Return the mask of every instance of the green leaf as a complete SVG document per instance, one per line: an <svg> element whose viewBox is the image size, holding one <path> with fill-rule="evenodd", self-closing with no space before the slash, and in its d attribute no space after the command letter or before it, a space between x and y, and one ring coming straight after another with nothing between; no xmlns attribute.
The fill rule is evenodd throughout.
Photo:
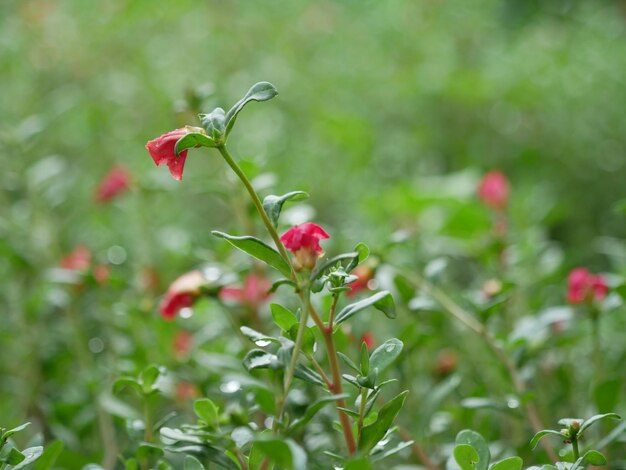
<svg viewBox="0 0 626 470"><path fill-rule="evenodd" d="M137 393L142 394L142 387L134 377L118 377L113 383L113 393L119 394L122 389L128 386L137 392Z"/></svg>
<svg viewBox="0 0 626 470"><path fill-rule="evenodd" d="M6 463L10 465L16 465L26 459L25 455L16 448L12 447L10 449L6 458Z"/></svg>
<svg viewBox="0 0 626 470"><path fill-rule="evenodd" d="M227 112L225 117L226 123L226 138L230 133L236 120L238 113L242 110L245 105L251 101L256 101L261 102L269 100L276 96L278 93L275 87L270 82L259 82L252 86L245 96L240 100Z"/></svg>
<svg viewBox="0 0 626 470"><path fill-rule="evenodd" d="M59 440L55 440L46 446L44 451L41 457L37 461L32 470L49 470L51 469L62 452L64 447L64 443Z"/></svg>
<svg viewBox="0 0 626 470"><path fill-rule="evenodd" d="M183 442L195 444L205 444L203 438L194 435L188 434L176 428L162 427L159 431L162 439L165 443L169 445L171 440L172 443Z"/></svg>
<svg viewBox="0 0 626 470"><path fill-rule="evenodd" d="M271 304L270 307L271 313L275 324L280 327L284 331L289 331L293 326L298 325L298 320L295 314L288 309L279 304Z"/></svg>
<svg viewBox="0 0 626 470"><path fill-rule="evenodd" d="M296 368L294 371L294 376L302 380L315 385L324 386L324 382L322 378L318 373L311 369L301 364L297 364Z"/></svg>
<svg viewBox="0 0 626 470"><path fill-rule="evenodd" d="M297 419L291 423L288 429L287 433L292 433L306 424L325 406L330 403L332 403L342 399L348 398L350 396L347 394L340 394L338 395L333 395L321 398L308 407L304 414L301 418Z"/></svg>
<svg viewBox="0 0 626 470"><path fill-rule="evenodd" d="M139 380L144 394L148 394L153 391L156 382L161 374L159 367L155 365L150 365L140 373Z"/></svg>
<svg viewBox="0 0 626 470"><path fill-rule="evenodd" d="M354 371L357 373L361 372L359 368L357 366L349 357L344 354L340 352L337 352L338 357L349 367Z"/></svg>
<svg viewBox="0 0 626 470"><path fill-rule="evenodd" d="M214 147L216 146L215 142L211 138L204 134L200 133L190 132L183 136L176 142L175 147L175 152L178 157L182 151L190 148L207 147Z"/></svg>
<svg viewBox="0 0 626 470"><path fill-rule="evenodd" d="M223 109L218 107L216 108L208 114L200 114L199 116L202 126L206 131L208 135L213 137L214 140L218 140L224 133L225 129L225 113Z"/></svg>
<svg viewBox="0 0 626 470"><path fill-rule="evenodd" d="M278 339L264 334L246 326L241 326L240 330L243 335L249 339L259 347L264 347L272 343L279 343Z"/></svg>
<svg viewBox="0 0 626 470"><path fill-rule="evenodd" d="M365 342L362 342L361 347L361 354L360 373L366 376L369 374L370 368L370 362L368 346Z"/></svg>
<svg viewBox="0 0 626 470"><path fill-rule="evenodd" d="M276 281L272 283L272 285L267 294L271 294L277 291L280 286L284 285L288 285L292 287L296 293L299 292L298 285L293 281L289 279L284 279L284 278Z"/></svg>
<svg viewBox="0 0 626 470"><path fill-rule="evenodd" d="M583 422L578 433L579 436L583 434L583 432L595 423L603 419L608 418L614 419L621 420L621 418L618 414L614 413L606 413L604 414L599 414L592 417L588 419Z"/></svg>
<svg viewBox="0 0 626 470"><path fill-rule="evenodd" d="M455 444L467 444L473 447L478 454L479 458L478 462L476 466L476 470L487 470L490 462L490 452L487 444L484 438L478 433L471 430L462 430L456 435Z"/></svg>
<svg viewBox="0 0 626 470"><path fill-rule="evenodd" d="M190 455L186 455L184 459L184 470L205 470L205 469L201 462L196 458Z"/></svg>
<svg viewBox="0 0 626 470"><path fill-rule="evenodd" d="M377 452L371 456L371 461L376 462L394 455L400 452L406 448L412 446L415 441L407 441L398 443L395 447L388 449L383 452Z"/></svg>
<svg viewBox="0 0 626 470"><path fill-rule="evenodd" d="M334 324L339 325L354 315L371 306L384 313L389 318L394 318L396 317L394 300L389 291L382 291L375 294L370 297L344 307L337 315Z"/></svg>
<svg viewBox="0 0 626 470"><path fill-rule="evenodd" d="M301 348L302 352L307 355L313 354L315 343L315 337L311 328L304 326L305 329L303 333L302 347ZM295 342L298 333L299 325L293 325L287 333L287 335L291 340Z"/></svg>
<svg viewBox="0 0 626 470"><path fill-rule="evenodd" d="M393 423L397 415L402 407L408 393L408 390L399 394L383 406L378 413L377 420L373 423L363 427L361 433L358 444L358 449L361 451L369 452L384 436Z"/></svg>
<svg viewBox="0 0 626 470"><path fill-rule="evenodd" d="M25 449L21 452L25 458L21 462L14 466L11 470L15 470L24 468L39 459L43 453L43 446L35 446L37 447L32 447Z"/></svg>
<svg viewBox="0 0 626 470"><path fill-rule="evenodd" d="M357 244L354 250L358 255L352 259L346 267L346 271L349 272L353 270L357 266L368 258L370 252L369 248L366 244L361 242Z"/></svg>
<svg viewBox="0 0 626 470"><path fill-rule="evenodd" d="M276 369L280 368L280 363L277 356L262 350L258 349L253 349L246 354L243 359L243 363L244 367L248 370L263 369L269 368Z"/></svg>
<svg viewBox="0 0 626 470"><path fill-rule="evenodd" d="M291 272L290 267L286 260L274 249L269 246L262 241L252 236L232 236L222 232L216 231L210 232L216 237L224 239L240 250L262 261L281 272L284 276L291 277Z"/></svg>
<svg viewBox="0 0 626 470"><path fill-rule="evenodd" d="M288 201L295 202L305 200L309 197L308 193L301 191L292 191L281 196L271 195L266 196L263 201L263 208L275 228L277 226L281 211L284 203Z"/></svg>
<svg viewBox="0 0 626 470"><path fill-rule="evenodd" d="M392 338L376 348L371 355L370 360L370 369L378 369L379 374L385 370L398 358L402 351L403 347L403 342L395 338Z"/></svg>
<svg viewBox="0 0 626 470"><path fill-rule="evenodd" d="M136 452L136 456L140 461L149 459L152 460L156 460L164 455L164 451L158 446L154 444L145 442L139 445Z"/></svg>
<svg viewBox="0 0 626 470"><path fill-rule="evenodd" d="M7 440L8 438L14 434L23 430L31 424L30 422L27 422L23 424L14 428L8 430L3 433L0 438L3 441Z"/></svg>
<svg viewBox="0 0 626 470"><path fill-rule="evenodd" d="M521 470L523 465L523 461L520 457L514 456L516 457L511 457L503 460L494 464L494 465L490 467L490 470Z"/></svg>
<svg viewBox="0 0 626 470"><path fill-rule="evenodd" d="M554 435L558 436L562 439L564 439L564 437L560 432L553 430L543 430L536 433L530 442L530 445L531 449L534 449L542 438L547 435Z"/></svg>
<svg viewBox="0 0 626 470"><path fill-rule="evenodd" d="M270 461L280 467L289 470L307 470L307 457L305 452L300 446L290 439L264 438L253 441L256 448Z"/></svg>
<svg viewBox="0 0 626 470"><path fill-rule="evenodd" d="M477 464L480 460L478 453L471 445L467 444L460 444L455 446L453 453L454 458L457 463L462 470L475 470Z"/></svg>
<svg viewBox="0 0 626 470"><path fill-rule="evenodd" d="M588 450L582 457L582 461L590 464L594 466L603 466L607 464L607 459L603 454L598 451L594 450Z"/></svg>
<svg viewBox="0 0 626 470"><path fill-rule="evenodd" d="M346 470L372 470L372 466L370 462L370 459L366 457L354 459L345 462L343 469Z"/></svg>
<svg viewBox="0 0 626 470"><path fill-rule="evenodd" d="M137 460L133 458L132 458L125 461L125 470L139 470L139 464Z"/></svg>
<svg viewBox="0 0 626 470"><path fill-rule="evenodd" d="M216 427L218 423L219 419L219 409L210 399L206 398L195 400L194 405L194 411L196 415L210 427Z"/></svg>
<svg viewBox="0 0 626 470"><path fill-rule="evenodd" d="M326 270L337 265L337 263L346 260L352 260L358 257L360 253L356 252L343 253L335 256L320 263L318 263L312 272L310 278L311 281L313 281L320 277Z"/></svg>

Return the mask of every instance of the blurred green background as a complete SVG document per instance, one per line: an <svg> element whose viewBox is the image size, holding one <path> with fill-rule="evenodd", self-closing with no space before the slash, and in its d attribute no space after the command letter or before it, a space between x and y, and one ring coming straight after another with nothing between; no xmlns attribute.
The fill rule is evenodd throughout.
<svg viewBox="0 0 626 470"><path fill-rule="evenodd" d="M194 113L220 106L228 109L255 81L268 80L281 94L272 102L247 106L231 138L231 151L241 159L259 189L269 188L277 194L300 188L312 194L308 216L329 229L335 253L363 239L376 249L401 228L423 237L425 259L442 252L448 236L472 244L472 236L490 230L489 212L472 202L480 175L493 168L504 171L512 182L512 226L534 227L525 244L558 242L567 268L582 263L597 269L623 270L626 190L626 2L549 0L288 1L46 0L3 0L0 4L0 159L0 229L2 326L0 330L0 409L10 421L53 412L35 405L41 387L63 390L37 381L38 371L61 381L73 366L71 356L59 363L58 352L68 345L55 340L56 315L70 303L67 292L50 287L51 270L77 243L90 246L96 260L113 265L118 291L98 292L98 300L83 300L91 322L138 303L144 313L155 315L154 302L173 278L201 261L212 261L228 248L208 235L211 229L237 231L231 203L224 197L235 185L216 152L190 151L183 182L174 182L165 168L157 168L143 147L146 141L185 124L195 125ZM133 174L134 190L108 205L95 204L93 194L98 183L114 164L124 164ZM144 267L151 267L161 276L159 287L142 297L136 294ZM552 287L552 299L561 298L563 273ZM76 413L62 408L53 410L59 422ZM34 349L40 351L41 363L26 366ZM166 353L146 350L144 363ZM160 335L168 328L156 320L151 326ZM15 402L3 398L25 390ZM74 439L59 427L54 435ZM152 344L146 331L139 343Z"/></svg>

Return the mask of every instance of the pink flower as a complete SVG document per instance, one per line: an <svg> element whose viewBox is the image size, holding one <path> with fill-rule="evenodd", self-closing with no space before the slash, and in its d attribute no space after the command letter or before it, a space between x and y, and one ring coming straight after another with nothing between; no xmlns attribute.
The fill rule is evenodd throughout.
<svg viewBox="0 0 626 470"><path fill-rule="evenodd" d="M603 276L599 275L594 275L585 268L576 268L571 271L568 276L567 302L571 304L578 304L590 301L604 299L608 293L608 286Z"/></svg>
<svg viewBox="0 0 626 470"><path fill-rule="evenodd" d="M201 271L195 270L184 274L178 278L171 284L166 293L159 306L159 310L162 316L166 319L173 319L180 310L184 308L191 307L200 296L202 292L202 287L207 283Z"/></svg>
<svg viewBox="0 0 626 470"><path fill-rule="evenodd" d="M59 261L59 266L64 269L85 273L89 270L92 256L90 250L83 245L77 245L74 250Z"/></svg>
<svg viewBox="0 0 626 470"><path fill-rule="evenodd" d="M480 200L485 204L492 209L500 211L507 207L509 195L509 184L505 175L499 171L491 171L484 175L479 184L477 192Z"/></svg>
<svg viewBox="0 0 626 470"><path fill-rule="evenodd" d="M351 274L355 275L359 278L357 280L349 284L351 290L346 292L346 295L351 297L364 290L368 289L368 283L373 279L374 275L374 270L370 267L365 265L361 265L354 269L354 270Z"/></svg>
<svg viewBox="0 0 626 470"><path fill-rule="evenodd" d="M168 166L170 172L174 179L181 180L184 166L187 154L187 150L182 150L177 158L175 151L175 143L190 131L186 128L181 128L170 132L148 142L145 146L157 166L165 164Z"/></svg>
<svg viewBox="0 0 626 470"><path fill-rule="evenodd" d="M249 307L256 310L261 304L269 298L268 292L271 287L271 282L267 279L255 274L251 274L246 277L243 288L237 287L227 286L221 289L219 293L220 299L233 301Z"/></svg>
<svg viewBox="0 0 626 470"><path fill-rule="evenodd" d="M331 238L323 229L317 225L312 223L305 223L291 228L279 238L288 250L295 254L296 258L295 268L299 270L302 269L312 270L315 265L317 259L323 250L320 244L320 240Z"/></svg>
<svg viewBox="0 0 626 470"><path fill-rule="evenodd" d="M131 176L127 169L121 166L116 166L105 176L98 186L94 195L95 200L100 203L105 203L129 189L131 182Z"/></svg>

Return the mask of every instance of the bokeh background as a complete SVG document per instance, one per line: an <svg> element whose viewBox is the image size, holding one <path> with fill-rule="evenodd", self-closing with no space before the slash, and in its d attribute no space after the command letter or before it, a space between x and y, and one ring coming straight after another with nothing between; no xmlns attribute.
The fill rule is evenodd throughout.
<svg viewBox="0 0 626 470"><path fill-rule="evenodd" d="M234 183L215 152L191 151L182 183L173 181L165 168L156 168L144 148L145 141L185 124L195 125L195 113L232 105L255 81L268 80L281 94L272 102L247 106L232 136L232 148L261 191L269 188L277 194L300 188L311 193L310 205L290 219L311 218L329 228L336 252L364 239L373 247L384 246L399 229L421 240L422 260L445 253L461 256L477 253L476 235L490 230L490 213L474 201L477 180L488 170L499 169L508 175L512 188L512 225L529 231L520 250L532 251L534 244L549 248L548 297L561 295L566 270L581 263L598 270L623 271L626 198L626 3L622 1L529 0L421 1L284 1L112 0L104 2L77 0L3 0L0 4L0 208L0 316L0 417L13 423L31 416L50 417L50 434L75 444L81 424L81 396L62 385L72 381L73 358L64 314L74 294L54 267L77 245L88 245L96 261L110 266L112 287L82 298L79 311L86 337L105 338L88 346L94 354L110 348L140 363L162 360L168 351L151 351L148 344L169 334L155 312L158 298L172 279L199 263L217 259L228 249L209 235L211 229L238 231L230 200ZM96 204L93 193L99 182L115 164L123 164L133 175L133 190L108 204ZM145 269L156 275L154 290L146 289ZM109 373L134 368L121 360ZM117 319L106 327L99 323L112 315ZM458 274L471 284L471 271ZM115 335L130 328L135 336Z"/></svg>

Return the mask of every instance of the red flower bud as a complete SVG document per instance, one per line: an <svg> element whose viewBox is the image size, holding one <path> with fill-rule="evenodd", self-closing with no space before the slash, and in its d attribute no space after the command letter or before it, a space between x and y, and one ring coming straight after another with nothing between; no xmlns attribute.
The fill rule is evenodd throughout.
<svg viewBox="0 0 626 470"><path fill-rule="evenodd" d="M608 293L608 286L603 276L599 275L594 275L585 268L576 268L569 273L568 278L567 302L571 304L579 304L587 301L600 300L604 299Z"/></svg>
<svg viewBox="0 0 626 470"><path fill-rule="evenodd" d="M95 200L100 203L105 203L124 192L130 187L131 181L131 175L123 166L116 166L105 176L98 186L94 195Z"/></svg>
<svg viewBox="0 0 626 470"><path fill-rule="evenodd" d="M479 199L490 208L498 211L505 209L508 203L509 193L509 184L507 178L502 172L496 171L491 171L484 175L479 184L477 190Z"/></svg>
<svg viewBox="0 0 626 470"><path fill-rule="evenodd" d="M296 258L295 269L304 269L311 270L315 266L317 258L324 251L320 245L320 240L331 238L323 229L317 225L312 223L305 223L291 228L279 238L288 250L295 254Z"/></svg>
<svg viewBox="0 0 626 470"><path fill-rule="evenodd" d="M175 280L170 286L160 304L159 309L162 316L166 319L172 319L182 308L191 307L200 296L202 286L207 282L200 270L195 270L184 274Z"/></svg>
<svg viewBox="0 0 626 470"><path fill-rule="evenodd" d="M153 140L149 141L145 146L157 166L167 165L173 178L177 180L181 180L184 166L187 154L187 150L181 151L178 157L176 156L175 149L176 142L185 135L190 132L187 128L181 128L162 135Z"/></svg>

